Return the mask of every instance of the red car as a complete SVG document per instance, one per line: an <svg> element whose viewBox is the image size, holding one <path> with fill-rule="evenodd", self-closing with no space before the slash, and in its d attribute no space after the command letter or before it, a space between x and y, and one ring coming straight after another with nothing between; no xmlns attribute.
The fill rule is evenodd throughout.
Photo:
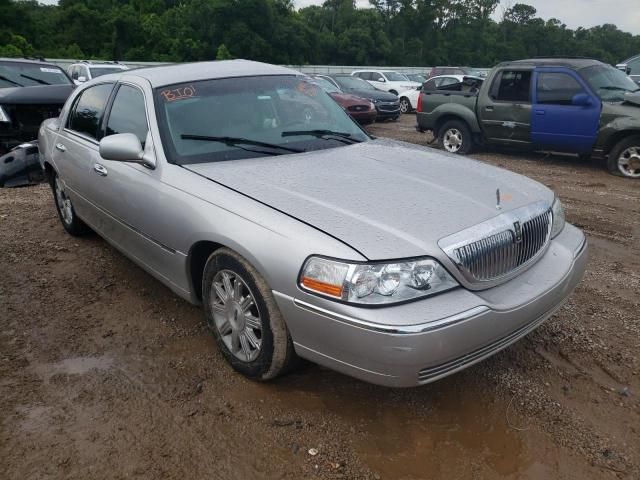
<svg viewBox="0 0 640 480"><path fill-rule="evenodd" d="M314 82L322 88L327 93L353 118L362 125L373 123L376 119L377 113L375 106L371 101L354 95L342 92L338 87L324 78L317 76L311 76Z"/></svg>

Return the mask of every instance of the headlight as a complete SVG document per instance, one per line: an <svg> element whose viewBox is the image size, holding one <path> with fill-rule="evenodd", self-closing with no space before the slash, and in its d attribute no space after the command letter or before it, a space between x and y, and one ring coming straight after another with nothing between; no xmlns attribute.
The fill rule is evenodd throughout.
<svg viewBox="0 0 640 480"><path fill-rule="evenodd" d="M560 200L556 197L553 204L552 209L552 221L551 238L555 237L561 232L564 227L565 223L565 215L563 207Z"/></svg>
<svg viewBox="0 0 640 480"><path fill-rule="evenodd" d="M4 107L0 106L0 123L10 123L10 118L8 114L3 108Z"/></svg>
<svg viewBox="0 0 640 480"><path fill-rule="evenodd" d="M375 104L379 102L379 100L371 98L372 99L368 99L374 104Z"/></svg>
<svg viewBox="0 0 640 480"><path fill-rule="evenodd" d="M352 263L320 257L310 257L305 263L300 274L299 285L304 290L349 303L367 305L387 305L412 300L442 292L457 287L458 283L450 275L436 260L429 258L413 259L391 263L386 262Z"/></svg>

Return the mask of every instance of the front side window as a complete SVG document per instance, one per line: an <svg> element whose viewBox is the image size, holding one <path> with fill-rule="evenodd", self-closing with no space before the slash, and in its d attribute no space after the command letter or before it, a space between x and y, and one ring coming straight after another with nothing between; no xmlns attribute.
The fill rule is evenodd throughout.
<svg viewBox="0 0 640 480"><path fill-rule="evenodd" d="M498 82L493 85L493 91L494 99L498 101L502 101L524 103L528 103L530 99L531 71L517 70L504 70L495 81Z"/></svg>
<svg viewBox="0 0 640 480"><path fill-rule="evenodd" d="M143 146L145 142L148 131L148 126L146 114L144 97L141 91L134 87L127 85L122 85L118 90L112 106L107 123L106 132L106 136L110 135L124 133L132 133L136 135Z"/></svg>
<svg viewBox="0 0 640 480"><path fill-rule="evenodd" d="M200 163L260 157L339 147L354 143L368 140L368 136L321 87L304 77L292 75L278 75L206 80L157 88L156 93L156 110L164 147L171 161L179 164Z"/></svg>
<svg viewBox="0 0 640 480"><path fill-rule="evenodd" d="M114 84L101 84L86 89L81 93L79 98L77 99L68 119L67 128L74 131L85 135L94 139L100 139L100 121L103 115L108 99Z"/></svg>
<svg viewBox="0 0 640 480"><path fill-rule="evenodd" d="M0 64L0 88L7 88L46 85L70 85L71 82L65 72L60 68L54 65L23 62L3 61Z"/></svg>
<svg viewBox="0 0 640 480"><path fill-rule="evenodd" d="M575 78L565 73L553 73L539 73L537 80L537 104L572 105L574 95L581 93L585 93L583 88Z"/></svg>
<svg viewBox="0 0 640 480"><path fill-rule="evenodd" d="M385 75L388 81L401 81L405 82L408 80L403 75L396 72L385 72Z"/></svg>

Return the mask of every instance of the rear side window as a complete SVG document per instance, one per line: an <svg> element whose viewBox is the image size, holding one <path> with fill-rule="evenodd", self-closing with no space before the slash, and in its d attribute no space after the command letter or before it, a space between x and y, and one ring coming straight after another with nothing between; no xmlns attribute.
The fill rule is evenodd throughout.
<svg viewBox="0 0 640 480"><path fill-rule="evenodd" d="M118 90L111 109L107 123L106 136L123 133L133 133L138 137L142 145L144 145L148 130L148 126L146 114L144 97L141 91L134 87L126 85L122 85Z"/></svg>
<svg viewBox="0 0 640 480"><path fill-rule="evenodd" d="M504 70L495 81L492 90L492 95L494 99L500 101L529 103L530 99L531 71L515 70Z"/></svg>
<svg viewBox="0 0 640 480"><path fill-rule="evenodd" d="M95 139L100 139L100 121L103 115L108 99L114 84L101 84L86 89L81 93L70 114L67 126L69 129Z"/></svg>
<svg viewBox="0 0 640 480"><path fill-rule="evenodd" d="M437 82L440 80L439 79L435 79L431 79L424 83L423 90L424 91L432 91L436 90L437 86Z"/></svg>
<svg viewBox="0 0 640 480"><path fill-rule="evenodd" d="M359 78L366 80L370 80L371 78L371 72L360 72L356 74Z"/></svg>
<svg viewBox="0 0 640 480"><path fill-rule="evenodd" d="M539 73L537 79L537 103L542 104L572 105L572 100L575 95L584 92L583 88L575 78L565 73Z"/></svg>
<svg viewBox="0 0 640 480"><path fill-rule="evenodd" d="M439 79L437 80L439 80L437 84L438 88L443 87L450 85L456 84L457 83L461 83L454 77L444 77Z"/></svg>

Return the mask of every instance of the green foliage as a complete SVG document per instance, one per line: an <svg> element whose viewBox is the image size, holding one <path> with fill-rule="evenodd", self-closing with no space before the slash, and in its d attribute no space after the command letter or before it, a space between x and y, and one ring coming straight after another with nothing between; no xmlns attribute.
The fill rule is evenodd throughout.
<svg viewBox="0 0 640 480"><path fill-rule="evenodd" d="M538 19L536 8L523 3L516 3L504 11L502 20L495 22L492 17L499 5L499 0L369 0L372 8L357 9L354 0L325 0L321 6L312 6L296 11L292 0L61 0L52 6L32 0L0 0L0 56L16 57L38 55L55 58L155 61L192 61L231 58L244 58L282 64L411 65L461 64L477 66L491 66L500 61L543 55L591 56L610 63L615 63L640 52L640 36L623 32L613 25L604 25L587 29L569 29L558 19Z"/></svg>
<svg viewBox="0 0 640 480"><path fill-rule="evenodd" d="M216 60L225 60L232 59L234 58L229 51L224 43L218 47L216 56Z"/></svg>

